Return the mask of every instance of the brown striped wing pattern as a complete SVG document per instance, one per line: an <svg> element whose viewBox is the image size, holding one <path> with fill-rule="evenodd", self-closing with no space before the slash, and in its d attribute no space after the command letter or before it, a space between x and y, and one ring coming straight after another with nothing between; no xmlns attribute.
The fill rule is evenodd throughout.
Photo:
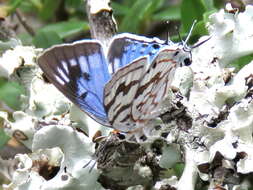
<svg viewBox="0 0 253 190"><path fill-rule="evenodd" d="M145 73L146 67L148 63L147 61L147 57L143 57L138 59L130 64L119 70L115 73L110 81L105 85L104 92L104 106L107 113L108 118L109 122L113 125L114 128L123 131L130 131L135 125L132 118L131 112L131 108L134 99L139 87L141 79Z"/></svg>
<svg viewBox="0 0 253 190"><path fill-rule="evenodd" d="M127 132L134 131L136 128L138 123L144 123L160 114L158 110L160 104L164 99L169 89L171 81L173 78L176 67L181 66L177 58L183 50L170 48L163 48L149 65L147 57L143 57L136 60L127 66L122 68L115 73L112 78L106 85L104 91L104 104L108 117L108 119L112 126L116 129Z"/></svg>

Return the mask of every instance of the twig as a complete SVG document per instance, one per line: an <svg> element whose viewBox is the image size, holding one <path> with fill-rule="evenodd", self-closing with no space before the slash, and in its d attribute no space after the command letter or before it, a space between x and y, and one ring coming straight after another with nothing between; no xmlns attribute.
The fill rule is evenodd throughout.
<svg viewBox="0 0 253 190"><path fill-rule="evenodd" d="M32 27L27 24L26 19L20 11L19 9L16 9L15 13L16 13L18 19L25 29L31 36L35 36L35 32Z"/></svg>

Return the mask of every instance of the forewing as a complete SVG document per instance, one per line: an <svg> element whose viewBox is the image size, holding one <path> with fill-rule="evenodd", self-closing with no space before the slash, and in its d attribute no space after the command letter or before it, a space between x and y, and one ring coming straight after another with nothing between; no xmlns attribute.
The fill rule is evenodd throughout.
<svg viewBox="0 0 253 190"><path fill-rule="evenodd" d="M102 47L100 43L94 40L84 40L72 44L68 44L55 46L46 51L39 57L38 62L40 67L44 72L50 81L67 97L75 104L95 120L104 125L109 125L106 113L103 106L103 92L104 86L110 78L110 75L108 71L107 63Z"/></svg>
<svg viewBox="0 0 253 190"><path fill-rule="evenodd" d="M114 37L109 47L108 53L109 67L110 73L114 73L119 69L130 63L136 59L142 56L149 56L151 61L154 58L161 48L167 45L164 41L160 40L157 38L149 38L132 34L125 33L117 35L115 38Z"/></svg>
<svg viewBox="0 0 253 190"><path fill-rule="evenodd" d="M169 48L164 48L166 49L161 50L157 56L152 62L141 81L135 97L133 102L132 109L133 120L135 121L144 122L155 117L159 115L157 109L164 99L169 89L171 81L173 78L176 67L180 64L173 60L173 56L175 52L174 50Z"/></svg>
<svg viewBox="0 0 253 190"><path fill-rule="evenodd" d="M141 79L142 78L147 66L147 57L141 57L130 64L120 69L113 75L111 80L106 84L104 94L105 94L104 99L104 105L106 110L108 114L108 118L112 126L116 129L123 131L128 131L132 130L135 125L132 118L131 107L139 87Z"/></svg>

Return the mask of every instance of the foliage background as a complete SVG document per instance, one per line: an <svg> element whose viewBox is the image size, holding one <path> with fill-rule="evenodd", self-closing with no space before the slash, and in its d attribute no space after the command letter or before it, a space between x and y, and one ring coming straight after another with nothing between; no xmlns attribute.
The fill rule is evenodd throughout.
<svg viewBox="0 0 253 190"><path fill-rule="evenodd" d="M149 36L162 36L166 39L167 31L172 31L173 36L176 30L175 26L179 26L181 23L180 31L181 35L185 36L189 30L194 20L198 20L197 25L194 30L194 35L203 35L207 33L205 26L209 15L224 6L224 2L215 0L158 0L115 0L111 2L114 15L118 24L119 32L128 32L146 35ZM20 30L24 25L17 22L16 31L23 44L29 45L33 44L37 47L46 48L52 46L52 45L89 37L89 27L85 10L85 4L84 0L24 0L9 0L1 9L3 17L22 14L26 21L27 25L31 28L32 32L26 29L26 31ZM238 3L235 3L242 8L244 7ZM12 16L11 21L16 20Z"/></svg>
<svg viewBox="0 0 253 190"><path fill-rule="evenodd" d="M85 38L90 38L89 29L84 0L2 0L0 6L0 15L1 19L10 31L13 32L16 39L20 39L23 45L33 45L39 48L47 48L53 45L77 40ZM152 37L154 36L166 39L169 31L170 36L173 41L180 41L178 33L184 38L187 34L194 20L198 20L191 37L192 43L202 36L207 34L207 30L205 26L208 21L209 15L224 7L226 1L218 0L125 0L115 0L110 3L113 9L113 13L118 25L118 31L134 33ZM4 78L0 78L0 109L11 113L16 110L20 110L20 101L19 96L24 93L23 87L19 83L10 82ZM13 47L13 43L10 43L12 38L6 38L0 37L0 54L6 50ZM1 128L0 122L0 156L3 149L10 141ZM245 6L245 1L236 0L231 3L236 7L243 11ZM234 62L234 64L240 66L252 59L252 56L248 56ZM177 175L180 175L183 166L178 165L174 170Z"/></svg>

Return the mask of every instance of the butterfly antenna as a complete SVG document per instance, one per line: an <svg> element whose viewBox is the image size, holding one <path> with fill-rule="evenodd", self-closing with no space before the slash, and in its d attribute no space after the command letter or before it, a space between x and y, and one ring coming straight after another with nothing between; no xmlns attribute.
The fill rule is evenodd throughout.
<svg viewBox="0 0 253 190"><path fill-rule="evenodd" d="M165 44L169 44L170 40L169 27L169 21L166 21L167 27L167 36L165 37L167 37L165 41Z"/></svg>
<svg viewBox="0 0 253 190"><path fill-rule="evenodd" d="M183 46L186 47L188 42L190 38L194 27L197 21L198 20L194 20L194 21L187 36L187 37L183 42Z"/></svg>
<svg viewBox="0 0 253 190"><path fill-rule="evenodd" d="M201 45L211 39L212 36L211 36L206 39L202 41L201 41L195 45L190 47L192 48L190 49L193 49L200 46Z"/></svg>
<svg viewBox="0 0 253 190"><path fill-rule="evenodd" d="M190 37L191 37L192 33L194 27L197 22L197 20L194 20L192 24L191 28L184 42L184 46L186 46L188 41L189 41Z"/></svg>

